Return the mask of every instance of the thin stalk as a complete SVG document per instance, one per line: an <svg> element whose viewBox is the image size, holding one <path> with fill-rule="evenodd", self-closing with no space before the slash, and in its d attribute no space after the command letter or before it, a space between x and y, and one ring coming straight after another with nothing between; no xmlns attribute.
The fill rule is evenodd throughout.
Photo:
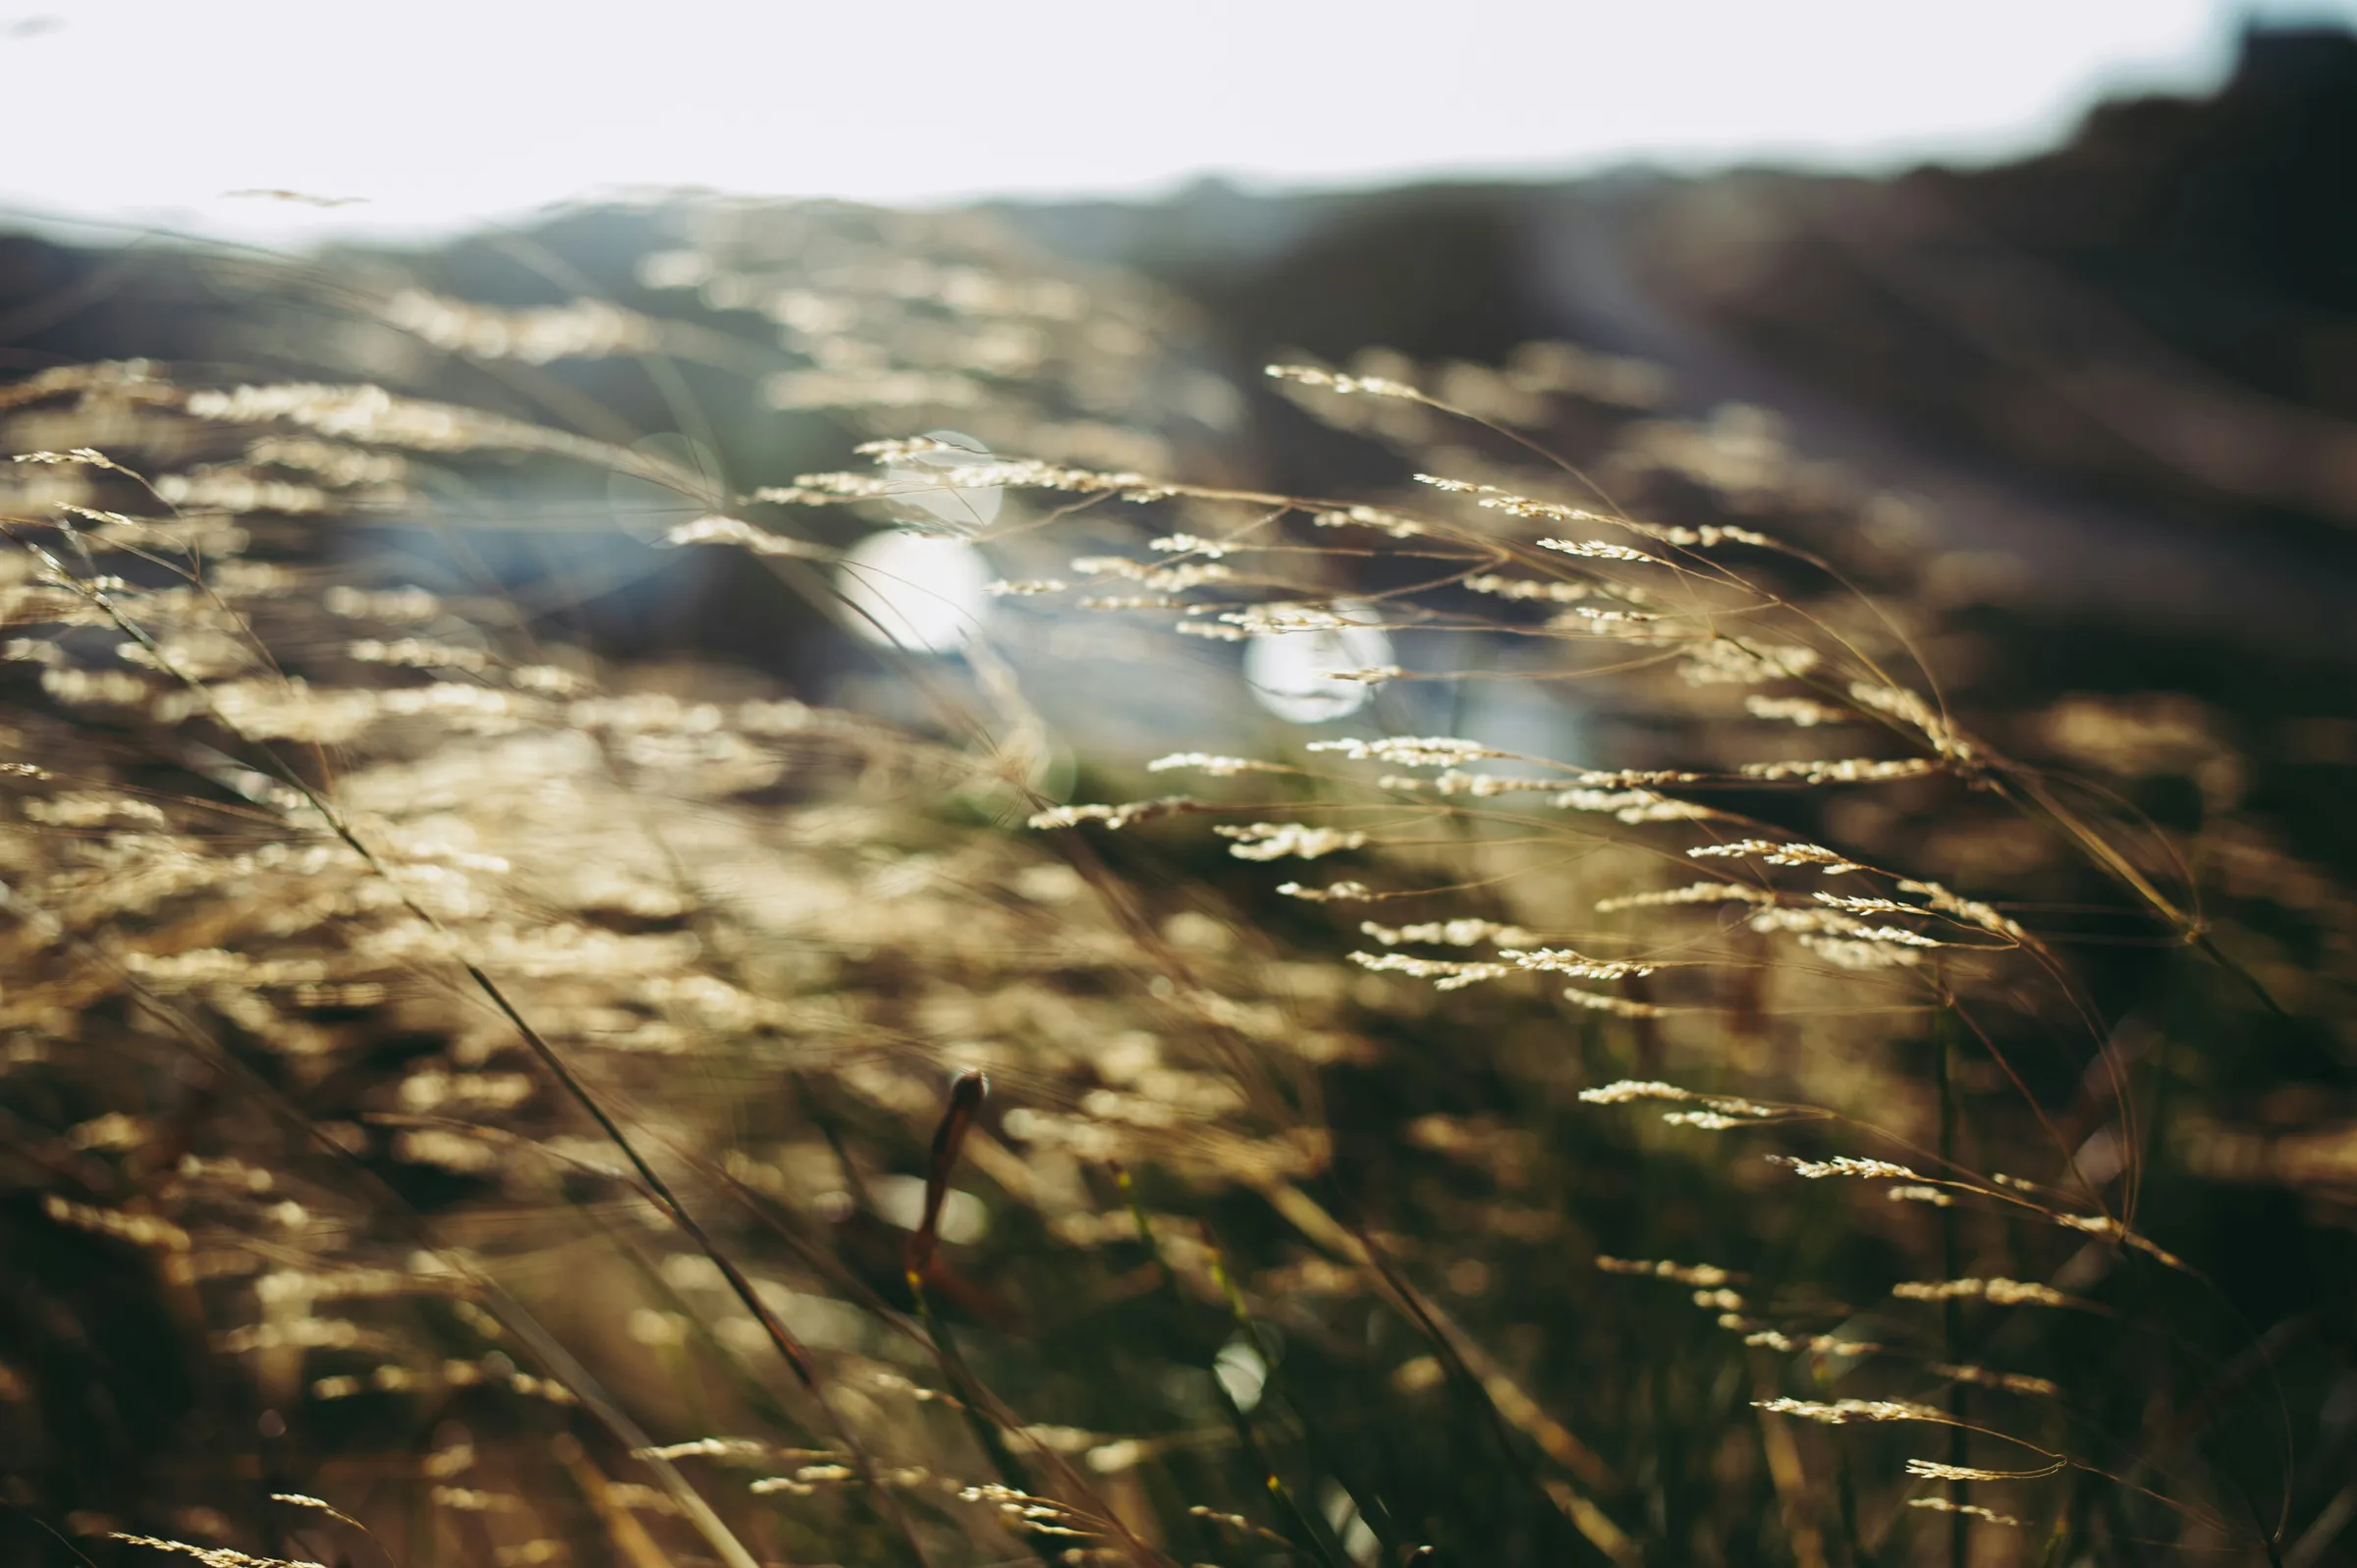
<svg viewBox="0 0 2357 1568"><path fill-rule="evenodd" d="M1239 1446L1254 1466L1264 1487L1293 1530L1285 1538L1297 1550L1314 1557L1328 1568L1344 1568L1338 1542L1331 1540L1331 1533L1303 1507L1270 1463L1250 1417L1215 1374L1214 1380L1237 1436ZM1126 1167L1117 1163L1112 1168L1138 1233L1160 1276L1161 1287L1181 1310L1187 1305L1178 1289L1177 1274L1163 1256L1156 1234ZM1249 1330L1248 1314L1215 1248L1212 1255L1215 1273L1235 1319Z"/></svg>
<svg viewBox="0 0 2357 1568"><path fill-rule="evenodd" d="M1952 1066L1955 1031L1951 1011L1943 1008L1935 1022L1936 1073L1939 1102L1939 1155L1945 1168L1955 1169L1958 1109ZM1949 1568L1968 1568L1971 1517L1962 1511L1969 1502L1969 1484L1959 1480L1948 1482L1948 1499L1956 1508L1949 1514L1948 1544ZM1961 1469L1968 1464L1969 1396L1966 1383L1959 1378L1950 1382L1946 1404L1954 1425L1948 1429L1948 1464ZM1962 1278L1957 1213L1952 1205L1938 1209L1944 1279ZM1961 1365L1964 1335L1960 1300L1950 1295L1943 1301L1944 1355L1950 1366Z"/></svg>

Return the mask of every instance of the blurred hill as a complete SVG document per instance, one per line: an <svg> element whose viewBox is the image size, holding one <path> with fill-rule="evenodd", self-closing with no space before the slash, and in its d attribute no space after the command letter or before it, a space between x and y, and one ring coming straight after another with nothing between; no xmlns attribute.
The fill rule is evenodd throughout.
<svg viewBox="0 0 2357 1568"><path fill-rule="evenodd" d="M2317 649L2342 647L2346 606L2357 602L2357 221L2346 171L2357 164L2357 39L2342 29L2252 27L2229 81L2210 99L2141 98L2101 105L2061 147L2020 163L1980 170L1922 168L1888 180L1749 170L1691 180L1635 171L1563 185L1452 186L1322 196L1259 196L1208 182L1160 204L1081 203L1003 209L1051 247L1155 276L1207 307L1240 371L1287 351L1343 359L1371 342L1421 357L1494 359L1515 342L1554 335L1665 365L1687 413L1732 400L1771 407L1793 425L1792 444L1926 497L1954 544L2018 556L2035 594L2103 615Z"/></svg>
<svg viewBox="0 0 2357 1568"><path fill-rule="evenodd" d="M1984 170L1927 168L1885 179L1747 170L1692 179L1634 171L1567 183L1435 186L1366 192L1250 194L1214 181L1153 202L1000 203L985 210L1064 266L1138 274L1193 303L1218 366L1259 402L1242 434L1198 459L1288 490L1328 491L1398 478L1385 454L1317 426L1260 387L1261 363L1303 353L1341 362L1373 346L1431 360L1499 361L1515 344L1557 337L1664 367L1662 414L1702 419L1730 403L1771 408L1793 449L1927 502L1943 546L2008 562L2020 595L2051 612L2337 660L2357 586L2357 213L2345 196L2357 163L2357 38L2337 29L2251 29L2230 81L2212 98L2114 101L2045 156ZM568 213L526 233L481 235L427 253L339 247L301 262L147 241L108 249L0 237L0 374L130 354L178 361L183 375L354 377L399 350L379 326L349 321L350 302L409 284L498 306L547 305L587 295L677 313L641 284L640 262L667 243L664 211ZM406 358L443 396L495 406L523 400L607 437L674 427L676 411L629 361L572 361L512 374ZM737 483L767 483L840 459L842 442L807 422L788 426L695 371ZM744 334L746 318L710 311L715 332Z"/></svg>

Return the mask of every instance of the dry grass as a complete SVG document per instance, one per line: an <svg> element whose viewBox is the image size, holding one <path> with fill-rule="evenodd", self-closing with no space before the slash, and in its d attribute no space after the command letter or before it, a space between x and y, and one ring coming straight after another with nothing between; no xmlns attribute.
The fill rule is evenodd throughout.
<svg viewBox="0 0 2357 1568"><path fill-rule="evenodd" d="M717 211L646 276L778 324L782 359L711 327L586 302L518 315L395 288L369 321L480 365L622 354L725 369L774 407L835 407L875 466L736 492L672 447L362 383L187 386L153 365L74 366L0 390L11 676L0 974L0 1469L26 1559L529 1563L1505 1562L1903 1563L2324 1560L2353 1384L2328 1309L2255 1324L2219 1193L2238 1159L2312 1196L2350 1179L2324 1112L2253 1132L2218 1082L2227 1040L2328 1085L2347 1064L2357 903L2246 800L2251 766L2182 702L1975 713L1941 681L1962 613L1952 567L1914 558L1900 505L1797 460L1758 416L1669 422L1639 369L1543 345L1505 365L1276 370L1302 408L1395 448L1420 481L1347 498L1269 493L1213 455L1235 395L1184 357L1184 315L1131 284L1035 270L960 220ZM612 476L659 497L657 539L728 558L830 615L826 566L885 517L963 534L1000 568L1009 638L1061 603L1159 625L1174 664L1288 642L1355 660L1374 705L1331 727L1261 728L1249 755L1086 756L1072 802L1019 661L910 662L906 724L792 699L747 671L605 660L513 591L431 592L355 548L392 523L545 519ZM1611 762L1516 752L1532 717L1575 715ZM908 432L949 420L1013 459L970 458ZM2172 820L2137 808L2153 780L2196 795Z"/></svg>

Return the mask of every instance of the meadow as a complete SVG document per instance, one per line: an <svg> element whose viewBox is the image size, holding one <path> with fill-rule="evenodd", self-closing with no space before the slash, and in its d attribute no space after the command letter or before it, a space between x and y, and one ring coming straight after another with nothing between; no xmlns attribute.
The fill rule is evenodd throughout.
<svg viewBox="0 0 2357 1568"><path fill-rule="evenodd" d="M1275 405L1222 378L1186 306L1139 279L1057 263L981 217L720 205L679 208L627 306L552 275L548 304L493 307L382 264L288 264L269 341L308 374L129 360L42 368L0 387L0 1543L23 1563L769 1564L2069 1564L2330 1562L2357 1503L2351 1271L2357 723L2344 686L2025 607L2005 562L1938 546L1917 503L1793 448L1770 409L1677 415L1657 368L1555 341L1474 364L1385 351L1268 367ZM989 609L929 644L877 537L986 568ZM1340 445L1391 479L1330 496L1268 487L1243 432ZM639 577L699 584L699 636L655 647L627 592ZM641 428L597 401L622 385L667 413ZM1163 694L1214 691L1202 733Z"/></svg>

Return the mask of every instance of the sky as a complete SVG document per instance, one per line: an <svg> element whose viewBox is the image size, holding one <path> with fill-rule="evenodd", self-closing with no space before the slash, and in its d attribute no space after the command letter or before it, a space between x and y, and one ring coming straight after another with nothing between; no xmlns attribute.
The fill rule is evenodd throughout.
<svg viewBox="0 0 2357 1568"><path fill-rule="evenodd" d="M2223 0L1094 0L813 4L791 0L0 0L0 100L8 104L9 147L0 164L0 221L50 218L266 239L337 232L420 235L521 217L547 204L669 187L931 204L981 195L1150 195L1210 174L1260 189L1365 185L1438 174L1565 175L1641 160L1690 169L1745 160L1879 168L1926 158L2002 158L2053 140L2098 96L2127 87L2200 92L2223 78L2247 4ZM2265 0L2262 15L2357 20L2357 0Z"/></svg>

